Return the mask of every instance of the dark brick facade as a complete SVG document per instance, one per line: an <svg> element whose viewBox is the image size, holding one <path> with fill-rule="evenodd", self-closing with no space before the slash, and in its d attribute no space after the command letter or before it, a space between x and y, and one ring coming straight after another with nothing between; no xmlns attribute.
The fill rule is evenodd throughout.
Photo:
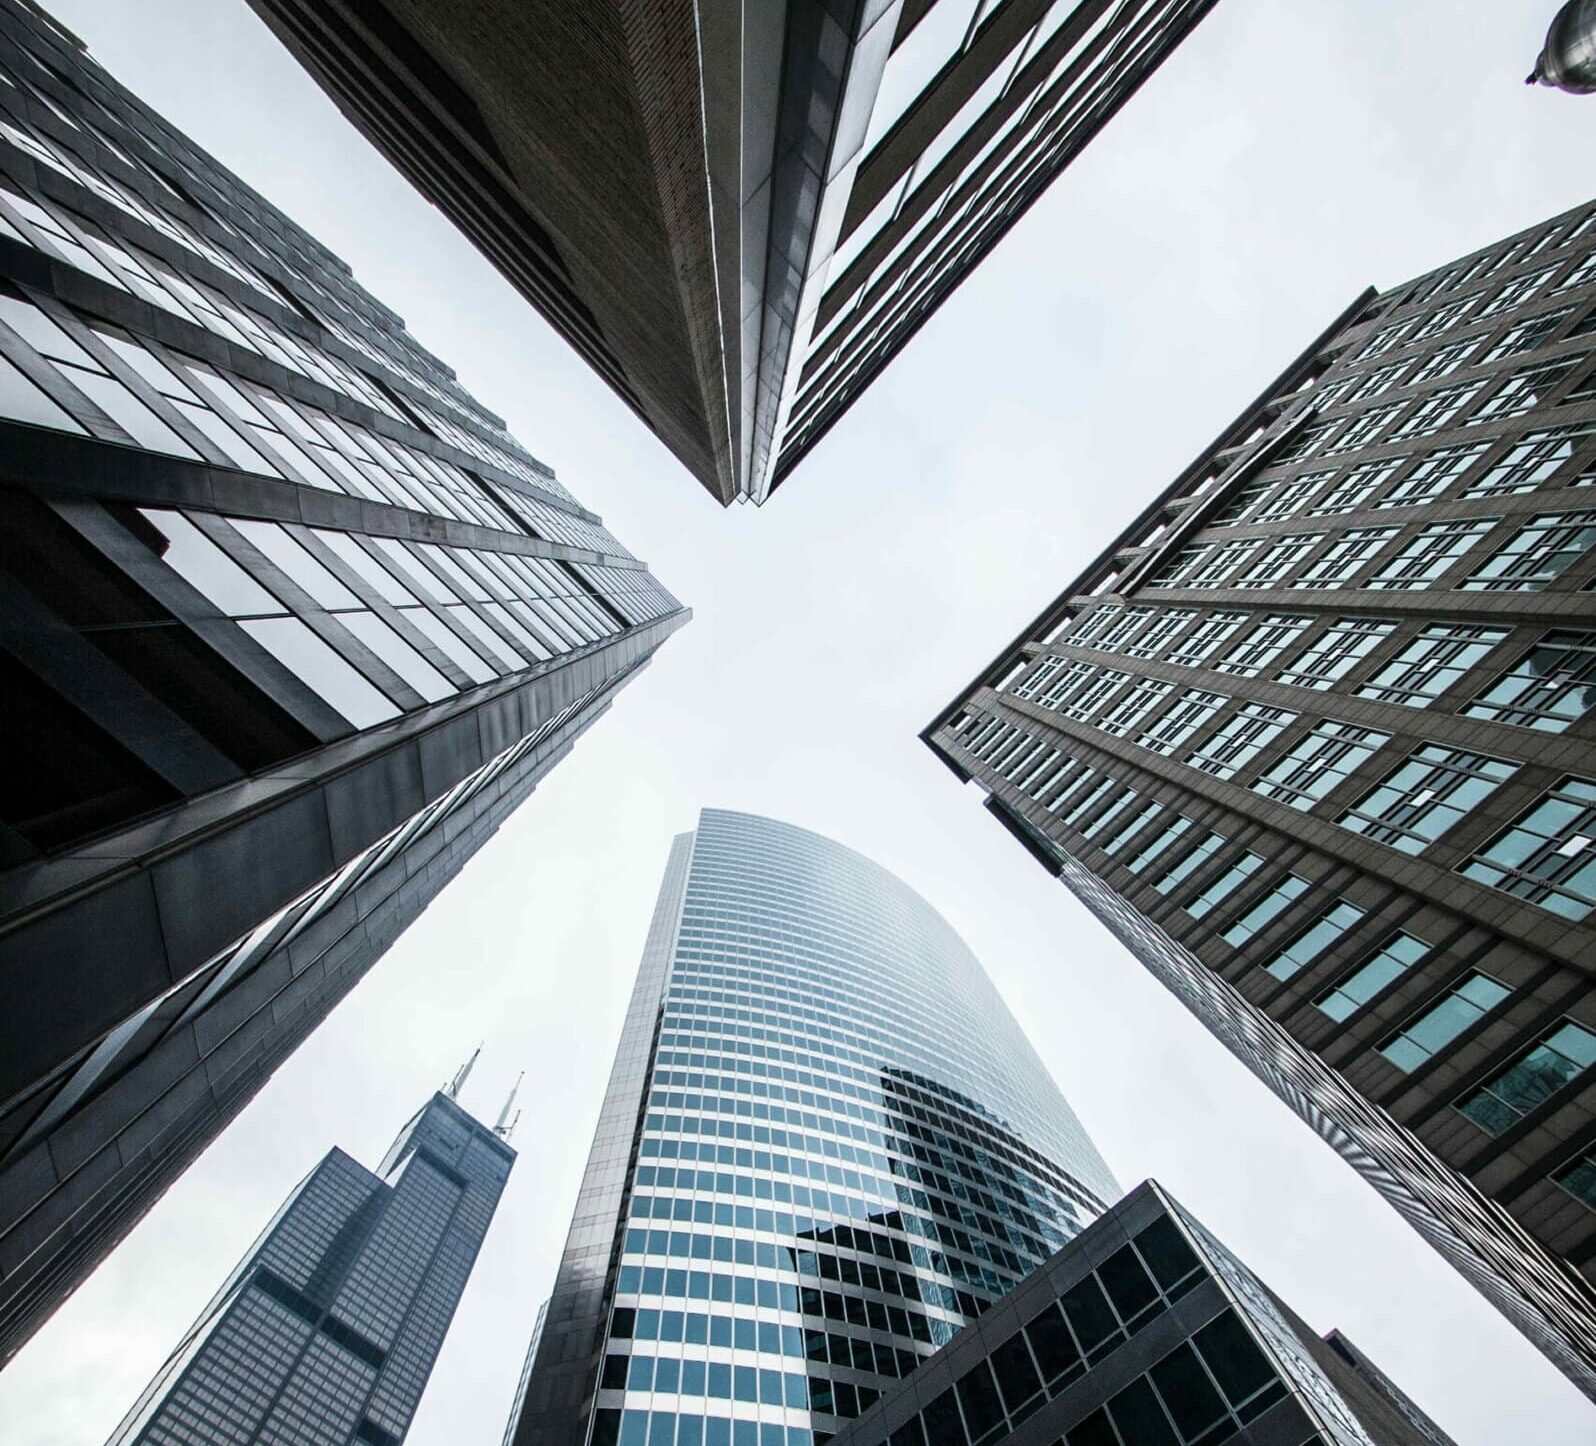
<svg viewBox="0 0 1596 1446"><path fill-rule="evenodd" d="M1594 737L1596 732L1596 208L1586 206L1384 293L1363 295L926 730L925 739L958 776L982 782L992 811L1230 1045L1588 1392L1596 1393L1596 882Z"/></svg>

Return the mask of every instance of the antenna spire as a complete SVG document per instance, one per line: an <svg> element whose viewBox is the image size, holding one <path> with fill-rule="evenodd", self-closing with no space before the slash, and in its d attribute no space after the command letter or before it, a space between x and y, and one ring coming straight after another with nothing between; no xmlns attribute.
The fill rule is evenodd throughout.
<svg viewBox="0 0 1596 1446"><path fill-rule="evenodd" d="M444 1092L447 1098L457 1101L460 1090L466 1081L482 1049L482 1045L480 1041L469 1057L456 1073Z"/></svg>
<svg viewBox="0 0 1596 1446"><path fill-rule="evenodd" d="M510 1120L510 1112L521 1084L524 1079L524 1071L522 1071L510 1092L494 1126L494 1133L502 1139L508 1139L518 1121L520 1112L518 1110L514 1120Z"/></svg>

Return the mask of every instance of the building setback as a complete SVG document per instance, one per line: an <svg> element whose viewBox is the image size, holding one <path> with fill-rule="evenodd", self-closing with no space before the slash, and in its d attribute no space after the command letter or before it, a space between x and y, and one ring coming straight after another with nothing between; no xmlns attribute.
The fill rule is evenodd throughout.
<svg viewBox="0 0 1596 1446"><path fill-rule="evenodd" d="M1585 1391L1596 1397L1596 847L1596 489L1596 206L1585 206L1348 308L922 735L956 775L982 784L989 809L1167 985Z"/></svg>
<svg viewBox="0 0 1596 1446"><path fill-rule="evenodd" d="M249 1254L202 1313L112 1436L107 1446L233 1446L240 1442L293 1442L297 1446L396 1446L404 1439L515 1159L503 1121L491 1130L462 1109L451 1092L437 1094L405 1125L375 1174L335 1147L293 1192Z"/></svg>
<svg viewBox="0 0 1596 1446"><path fill-rule="evenodd" d="M104 74L70 36L30 4L0 0L0 696L6 779L0 794L0 1359L8 1358L122 1236L563 755L687 614L638 561L317 243Z"/></svg>
<svg viewBox="0 0 1596 1446"><path fill-rule="evenodd" d="M835 1446L1123 1446L1450 1446L1452 1439L1338 1331L1319 1337L1156 1183L1146 1181L835 1438Z"/></svg>
<svg viewBox="0 0 1596 1446"><path fill-rule="evenodd" d="M383 0L250 0L256 10L361 131L482 250L721 503L765 500L947 296L1209 10L1215 0L803 0L774 5L498 0Z"/></svg>
<svg viewBox="0 0 1596 1446"><path fill-rule="evenodd" d="M752 815L705 809L696 830L674 841L558 1277L538 1328L505 1440L513 1446L809 1446L824 1441L1097 1216L1118 1188L970 950L925 902L879 866L818 834Z"/></svg>

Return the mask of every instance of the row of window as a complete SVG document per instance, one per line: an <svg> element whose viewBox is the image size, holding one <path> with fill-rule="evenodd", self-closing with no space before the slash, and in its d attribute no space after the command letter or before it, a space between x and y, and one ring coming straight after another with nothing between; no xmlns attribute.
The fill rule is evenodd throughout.
<svg viewBox="0 0 1596 1446"><path fill-rule="evenodd" d="M1093 612L1070 644L1318 691L1330 690L1372 656L1397 629L1396 620L1344 617L1328 621L1318 633L1311 614L1217 612L1200 615L1191 610L1104 606ZM1567 628L1550 630L1458 709L1463 715L1551 732L1563 732L1596 705L1596 634ZM1496 625L1429 623L1349 690L1353 696L1414 707L1430 707L1509 637L1509 630ZM1140 703L1150 709L1173 693L1173 685L1143 679L1123 694L1116 691L1132 677L1123 671L1049 654L1015 680L1012 693L1124 737ZM970 736L969 750L1024 789L1058 755L1044 756L1033 738L1030 751L1020 749L1021 730L994 725ZM1174 719L1159 719L1134 740L1165 755L1228 700L1221 694L1185 689Z"/></svg>
<svg viewBox="0 0 1596 1446"><path fill-rule="evenodd" d="M1512 441L1477 473L1474 468L1501 445L1498 439L1440 445L1419 454L1393 455L1356 462L1342 470L1334 468L1295 473L1281 480L1273 471L1241 486L1203 525L1212 528L1262 524L1294 517L1329 517L1356 511L1407 508L1447 497L1447 501L1519 495L1552 485L1583 486L1596 482L1596 422L1572 422L1530 429ZM1453 486L1469 473L1467 485ZM1591 330L1596 333L1596 315L1593 311Z"/></svg>
<svg viewBox="0 0 1596 1446"><path fill-rule="evenodd" d="M1425 524L1403 539L1399 525L1355 528L1333 534L1317 532L1194 543L1180 550L1144 585L1149 588L1192 590L1356 587L1365 590L1433 590L1444 586L1463 591L1540 591L1552 586L1596 545L1596 511L1570 511L1509 520L1513 530L1487 553L1474 558L1478 545L1505 524L1502 517L1454 519Z"/></svg>
<svg viewBox="0 0 1596 1446"><path fill-rule="evenodd" d="M0 120L0 136L67 179L90 190L131 222L134 235L146 225L199 258L199 273L209 264L251 288L252 309L239 306L197 275L182 275L151 253L41 193L28 198L8 189L0 195L0 229L168 312L400 420L408 420L478 457L570 501L570 495L455 383L451 375L385 316L358 316L349 303L372 305L351 281L341 288L347 295L335 298L317 279L325 269L289 261L286 270L299 287L309 286L354 322L353 328L289 292L283 284L200 236L175 207L150 205L133 187L113 179L15 115L14 122ZM284 308L314 320L336 339L467 421L465 429L417 403L405 401L382 381L367 377L323 347L309 347L280 325L273 309ZM259 245L249 231L229 226L211 211L239 253ZM140 174L158 181L164 200L172 189L160 174L145 165ZM96 138L127 164L136 164L101 132ZM53 114L81 131L80 121L51 104ZM189 184L200 182L206 167L188 170ZM74 103L91 104L82 89L74 86ZM216 199L227 204L226 190L218 186ZM367 338L380 337L382 350Z"/></svg>
<svg viewBox="0 0 1596 1446"><path fill-rule="evenodd" d="M1458 869L1464 874L1573 920L1584 919L1596 904L1596 784L1570 777L1558 785ZM1438 745L1423 745L1334 819L1340 826L1408 854L1420 854L1468 816L1518 769L1516 762ZM1097 775L1082 763L1051 806L1064 822L1113 856L1134 840L1142 845L1130 860L1137 873L1188 833L1191 824L1172 817L1158 834L1143 839L1143 828L1169 810L1109 776ZM1328 719L1308 730L1249 786L1252 792L1305 811L1323 801L1391 739L1388 734ZM1229 780L1294 720L1294 714L1249 703L1184 762ZM1495 711L1513 711L1538 682L1522 664L1484 693L1480 706ZM1581 671L1589 667L1588 635L1574 635L1575 642L1557 658ZM1187 872L1159 879L1161 893L1183 880ZM1194 903L1212 908L1207 889ZM1235 867L1210 888L1234 878ZM977 743L990 724L972 731ZM1191 869L1204 861L1193 849Z"/></svg>

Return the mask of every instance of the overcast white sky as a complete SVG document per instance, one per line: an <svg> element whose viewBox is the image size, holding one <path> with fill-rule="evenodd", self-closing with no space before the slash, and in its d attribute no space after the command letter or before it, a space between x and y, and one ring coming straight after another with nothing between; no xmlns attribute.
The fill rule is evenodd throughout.
<svg viewBox="0 0 1596 1446"><path fill-rule="evenodd" d="M335 1143L372 1165L402 1122L483 1037L486 1051L462 1103L490 1116L524 1067L521 1156L409 1439L412 1446L498 1443L537 1306L551 1283L670 838L706 803L767 813L832 835L893 869L944 913L981 957L1123 1184L1156 1175L1318 1329L1342 1328L1466 1446L1571 1446L1592 1441L1591 1406L1043 873L915 738L920 726L1367 284L1388 286L1587 199L1596 170L1596 102L1522 86L1557 0L1225 0L764 508L722 512L496 273L357 136L239 0L53 0L52 7L116 76L326 243L697 613L619 703L0 1379L0 1443L79 1446L101 1442L293 1184Z"/></svg>

